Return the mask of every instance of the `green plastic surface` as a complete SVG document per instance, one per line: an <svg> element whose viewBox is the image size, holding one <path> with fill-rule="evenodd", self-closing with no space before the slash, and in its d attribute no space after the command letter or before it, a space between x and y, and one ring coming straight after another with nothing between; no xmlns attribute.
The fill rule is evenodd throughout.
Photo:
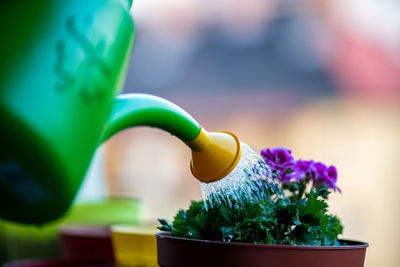
<svg viewBox="0 0 400 267"><path fill-rule="evenodd" d="M37 1L2 1L1 14L7 16L1 18L2 25L10 25L9 38L2 39L2 44L9 48L6 62L0 63L0 122L3 127L0 133L0 217L19 222L40 224L57 218L65 212L74 198L101 138L101 133L113 107L115 97L122 87L133 41L134 31L133 22L125 1L113 0L80 0L50 1L41 0ZM26 16L21 18L19 10ZM27 16L31 12L36 14Z"/></svg>
<svg viewBox="0 0 400 267"><path fill-rule="evenodd" d="M182 109L176 105L162 98L150 95L142 94L125 94L117 97L114 109L109 120L103 139L106 140L113 135L118 132L129 127L138 126L147 126L160 128L176 136L184 142L187 143L193 141L198 135L200 131L200 124Z"/></svg>
<svg viewBox="0 0 400 267"><path fill-rule="evenodd" d="M78 191L96 149L105 139L119 131L131 126L146 125L163 129L172 133L185 142L191 142L200 131L200 127L196 121L180 108L165 100L153 96L135 95L116 97L122 88L134 38L134 25L129 12L131 0L39 0L35 1L0 1L1 22L0 36L3 36L0 52L0 151L0 218L21 223L41 224L58 218L66 212Z"/></svg>

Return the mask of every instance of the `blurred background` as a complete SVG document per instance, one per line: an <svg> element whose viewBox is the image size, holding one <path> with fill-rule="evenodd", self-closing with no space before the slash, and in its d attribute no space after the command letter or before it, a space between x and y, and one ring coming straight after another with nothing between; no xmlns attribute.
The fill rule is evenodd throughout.
<svg viewBox="0 0 400 267"><path fill-rule="evenodd" d="M226 130L234 132L257 151L265 147L284 146L292 149L296 158L317 159L336 166L339 171L339 185L343 193L332 194L330 199L331 211L341 218L345 228L343 237L370 242L365 267L380 266L400 266L397 241L400 237L400 202L397 197L400 186L400 35L400 2L396 0L246 0L222 0L212 1L196 0L144 1L136 0L132 9L137 31L135 44L124 92L143 92L165 97L185 109L210 131ZM104 193L113 196L137 197L143 201L143 217L148 220L159 218L172 218L178 209L187 207L191 200L201 200L200 184L192 176L189 169L189 150L174 137L156 129L138 128L120 133L107 143L100 152L103 164L98 165L104 172Z"/></svg>
<svg viewBox="0 0 400 267"><path fill-rule="evenodd" d="M395 267L400 265L398 242L400 238L400 203L398 199L400 184L400 1L396 0L213 0L135 0L131 12L136 24L136 40L123 92L142 92L161 96L181 106L210 131L226 130L234 132L244 141L258 151L265 147L282 146L292 148L295 158L314 159L337 166L339 173L338 184L343 193L332 194L330 200L331 212L339 216L345 227L343 238L367 241L370 245L367 251L366 267L380 266ZM147 128L135 128L123 132L115 136L98 150L76 202L85 203L106 197L135 198L141 201L140 220L153 222L158 218L172 219L178 209L186 208L192 200L201 200L200 183L191 175L189 167L190 151L179 140L160 130ZM10 256L12 247L7 248Z"/></svg>

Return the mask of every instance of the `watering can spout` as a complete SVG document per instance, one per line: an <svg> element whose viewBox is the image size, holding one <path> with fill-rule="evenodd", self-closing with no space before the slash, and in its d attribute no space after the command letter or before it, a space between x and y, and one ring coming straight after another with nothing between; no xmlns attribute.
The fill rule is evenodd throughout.
<svg viewBox="0 0 400 267"><path fill-rule="evenodd" d="M192 154L190 166L192 173L197 179L203 182L213 182L221 179L230 173L238 163L241 155L240 141L233 133L227 132L208 132L200 126L198 122L182 109L176 105L162 98L150 95L142 94L127 94L118 96L108 123L106 128L103 134L102 141L105 141L118 132L126 128L137 126L147 126L159 128L168 132L182 140L191 150Z"/></svg>
<svg viewBox="0 0 400 267"><path fill-rule="evenodd" d="M191 170L193 175L199 180L206 183L218 181L228 175L236 166L241 156L241 149L240 142L236 135L230 132L208 132L202 128L201 129L198 137L188 144L192 151L191 164Z"/></svg>

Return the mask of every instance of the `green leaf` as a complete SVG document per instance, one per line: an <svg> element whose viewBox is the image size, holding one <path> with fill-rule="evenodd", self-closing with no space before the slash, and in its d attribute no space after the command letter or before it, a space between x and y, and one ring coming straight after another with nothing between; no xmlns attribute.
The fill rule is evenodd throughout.
<svg viewBox="0 0 400 267"><path fill-rule="evenodd" d="M327 245L333 245L336 243L338 234L339 235L342 234L343 230L343 226L341 224L340 220L335 216L328 216L328 224L325 231L324 232L324 243Z"/></svg>
<svg viewBox="0 0 400 267"><path fill-rule="evenodd" d="M234 213L234 209L231 208L226 206L221 206L220 209L221 215L224 220L225 220L227 224L234 224L235 218Z"/></svg>
<svg viewBox="0 0 400 267"><path fill-rule="evenodd" d="M225 242L229 242L234 238L235 228L236 227L230 226L224 226L220 229L222 233L222 238L221 240Z"/></svg>
<svg viewBox="0 0 400 267"><path fill-rule="evenodd" d="M160 221L161 226L156 228L162 231L168 231L168 232L172 230L172 225L169 224L167 220L163 219L158 219L159 223Z"/></svg>
<svg viewBox="0 0 400 267"><path fill-rule="evenodd" d="M305 224L301 226L297 227L293 230L293 234L296 241L296 244L305 245L321 245L321 241L322 237L319 231Z"/></svg>
<svg viewBox="0 0 400 267"><path fill-rule="evenodd" d="M309 197L306 204L305 208L302 210L301 215L301 216L310 215L318 216L320 213L324 213L325 212L327 207L328 207L327 203L323 200L319 200L318 197L318 195L314 192L312 192Z"/></svg>
<svg viewBox="0 0 400 267"><path fill-rule="evenodd" d="M189 208L186 212L187 215L190 219L190 217L194 217L200 212L204 209L205 209L203 201L192 201L190 206Z"/></svg>
<svg viewBox="0 0 400 267"><path fill-rule="evenodd" d="M186 218L186 213L184 210L180 210L176 216L174 217L173 226L172 224L173 229L173 233L176 235L181 235L186 236L187 229L186 228L186 222L187 216Z"/></svg>
<svg viewBox="0 0 400 267"><path fill-rule="evenodd" d="M318 188L317 187L317 192L319 196L324 197L322 198L327 199L329 195L331 192L329 190L329 186L323 186Z"/></svg>
<svg viewBox="0 0 400 267"><path fill-rule="evenodd" d="M190 238L197 239L202 239L203 236L201 232L197 226L193 225L189 225L187 228L187 234Z"/></svg>

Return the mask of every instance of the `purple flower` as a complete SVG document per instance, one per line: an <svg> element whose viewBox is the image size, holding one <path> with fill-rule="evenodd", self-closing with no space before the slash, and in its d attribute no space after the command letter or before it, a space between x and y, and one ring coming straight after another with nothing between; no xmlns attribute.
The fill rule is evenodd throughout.
<svg viewBox="0 0 400 267"><path fill-rule="evenodd" d="M289 149L282 147L277 147L273 148L268 148L263 150L262 149L260 154L267 164L268 165L273 169L277 171L280 176L281 180L290 180L291 175L290 177L289 173L293 171L292 170L295 165L295 161L294 158L291 153L293 153Z"/></svg>
<svg viewBox="0 0 400 267"><path fill-rule="evenodd" d="M320 162L315 162L311 160L306 160L300 159L296 161L292 155L292 151L284 147L274 147L261 150L260 154L268 166L270 166L277 173L280 180L283 183L294 181L298 182L303 181L306 183L312 182L315 187L327 186L333 190L341 192L341 190L336 186L337 178L337 169L333 166L327 166Z"/></svg>
<svg viewBox="0 0 400 267"><path fill-rule="evenodd" d="M334 166L330 166L328 167L324 164L320 162L315 162L312 166L313 175L314 183L317 186L328 186L336 191L337 189L340 193L340 189L336 186L337 176L337 171L335 167Z"/></svg>
<svg viewBox="0 0 400 267"><path fill-rule="evenodd" d="M326 165L320 162L316 162L312 165L312 169L315 175L315 180L325 180L327 176L327 169Z"/></svg>
<svg viewBox="0 0 400 267"><path fill-rule="evenodd" d="M310 161L299 159L298 161L297 159L294 169L294 173L292 174L293 178L299 181L304 179L312 176L312 167L314 162L311 159Z"/></svg>
<svg viewBox="0 0 400 267"><path fill-rule="evenodd" d="M337 180L337 171L335 167L333 166L329 166L327 170L328 177L328 181L327 181L330 187L334 189L336 192L336 190L340 192L341 192L340 188L338 188L336 184Z"/></svg>
<svg viewBox="0 0 400 267"><path fill-rule="evenodd" d="M275 169L284 169L289 167L293 167L295 165L295 161L291 153L293 153L289 149L282 147L276 147L274 148L268 148L264 150L261 150L261 155L267 164L271 167Z"/></svg>
<svg viewBox="0 0 400 267"><path fill-rule="evenodd" d="M336 183L337 179L337 171L335 167L334 166L330 166L329 168L328 166L327 173L328 171L328 176L330 179L332 181Z"/></svg>

